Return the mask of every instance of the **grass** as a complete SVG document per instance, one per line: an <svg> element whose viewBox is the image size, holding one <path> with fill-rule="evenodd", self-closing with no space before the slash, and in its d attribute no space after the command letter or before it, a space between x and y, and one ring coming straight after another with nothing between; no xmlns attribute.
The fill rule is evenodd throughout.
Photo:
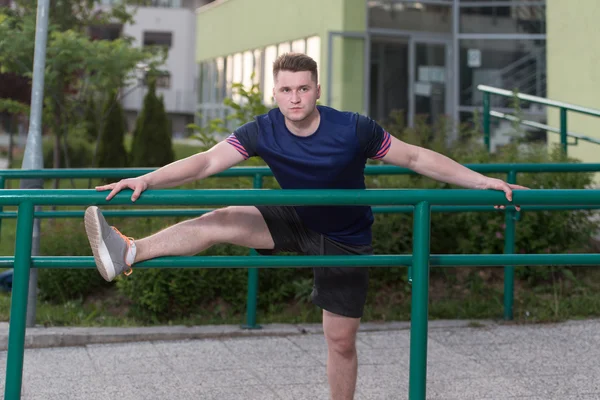
<svg viewBox="0 0 600 400"><path fill-rule="evenodd" d="M201 306L187 317L168 321L151 321L135 318L130 311L128 300L118 292L114 284L87 299L70 300L60 305L38 300L37 311L37 323L46 326L117 326L121 327L163 325L244 324L246 314L231 312L227 304L218 301L213 304ZM600 316L600 271L593 268L582 268L575 271L575 280L558 278L553 282L542 283L533 287L517 285L515 292L514 323L536 323L557 322L569 319L582 319ZM480 289L472 291L466 289L469 285L468 279L453 285L444 285L444 276L432 276L430 295L429 319L456 319L469 320L472 327L481 327L479 320L501 320L503 313L503 289L501 280L495 279L484 283ZM386 287L371 291L365 310L363 322L410 321L410 292L399 291L397 287ZM307 301L270 305L267 309L258 311L258 323L321 323L321 310ZM0 320L8 321L10 300L8 293L0 293Z"/></svg>

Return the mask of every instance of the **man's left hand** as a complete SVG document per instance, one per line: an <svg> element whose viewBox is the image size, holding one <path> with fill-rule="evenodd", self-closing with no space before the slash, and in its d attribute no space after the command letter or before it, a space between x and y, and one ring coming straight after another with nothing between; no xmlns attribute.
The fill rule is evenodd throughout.
<svg viewBox="0 0 600 400"><path fill-rule="evenodd" d="M493 178L488 178L482 186L481 189L488 189L502 191L505 193L506 197L509 201L512 201L513 195L513 190L526 190L530 188L515 184L510 184L506 182L499 179ZM505 209L505 205L496 205L495 208L498 209ZM517 211L521 210L519 205L515 206Z"/></svg>

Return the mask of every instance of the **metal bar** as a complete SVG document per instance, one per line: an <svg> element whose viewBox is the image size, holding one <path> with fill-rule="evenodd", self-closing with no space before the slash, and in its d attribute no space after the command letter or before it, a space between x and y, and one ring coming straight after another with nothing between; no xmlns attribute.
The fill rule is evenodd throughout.
<svg viewBox="0 0 600 400"><path fill-rule="evenodd" d="M151 209L147 210L103 210L104 217L125 217L129 218L144 217L174 217L197 216L207 214L215 209ZM432 212L443 213L484 212L500 212L492 206L431 206ZM577 205L573 206L522 206L520 211L561 211L584 210L591 210L600 209L600 205L594 206L586 206ZM80 218L84 216L85 210L69 210L67 211L38 211L34 212L34 218ZM411 213L415 210L413 206L376 206L371 208L374 214L395 213ZM16 218L19 213L12 211L0 212L0 221L4 218ZM506 209L511 209L515 206L507 206Z"/></svg>
<svg viewBox="0 0 600 400"><path fill-rule="evenodd" d="M136 268L248 268L256 267L265 268L278 268L282 267L297 268L311 268L315 265L330 267L342 266L347 267L362 267L366 266L379 267L408 266L414 261L409 253L404 255L340 256L270 256L266 257L236 256L217 256L163 257L146 261L136 264ZM465 255L443 254L434 254L430 256L430 267L453 267L457 266L474 267L488 266L493 267L503 267L507 265L549 266L554 265L585 266L595 266L600 265L600 254L582 253L584 254L469 254ZM79 269L96 268L95 260L90 256L37 256L32 258L32 268L68 269L73 268ZM0 256L0 267L4 268L14 265L15 261L14 257L8 256Z"/></svg>
<svg viewBox="0 0 600 400"><path fill-rule="evenodd" d="M435 205L509 205L513 204L526 205L600 205L600 190L584 189L542 189L516 190L510 204L501 191L466 189L432 189L422 190L400 189L288 189L284 190L248 189L215 189L211 190L147 190L135 203L141 205L212 205L216 204L239 205L303 205L307 206L322 205L414 205L424 200ZM11 190L0 193L0 205L17 205L24 201L30 201L35 204L63 206L74 205L131 205L131 191L123 191L107 202L105 194L92 190L57 190L49 189L44 191L34 190Z"/></svg>
<svg viewBox="0 0 600 400"><path fill-rule="evenodd" d="M593 109L562 102L552 100L536 96L519 93L515 94L514 92L485 85L478 85L477 89L484 92L488 92L493 94L511 98L515 96L522 100L530 102L558 108L563 108L583 114L600 117L600 110Z"/></svg>
<svg viewBox="0 0 600 400"><path fill-rule="evenodd" d="M34 207L32 202L23 202L19 207L19 217L17 221L16 241L17 245L15 250L14 265L14 279L12 291L10 317L7 363L5 387L5 400L15 400L20 399L21 393L25 336L29 281L30 275L33 225L33 215Z"/></svg>
<svg viewBox="0 0 600 400"><path fill-rule="evenodd" d="M504 320L513 320L514 289L514 279L515 271L514 266L508 265L504 267ZM516 228L516 211L514 209L505 211L505 221L504 244L504 254L512 254L515 252ZM516 172L512 171L508 174L507 182L513 184L517 184L517 177Z"/></svg>
<svg viewBox="0 0 600 400"><path fill-rule="evenodd" d="M426 390L428 313L429 268L430 244L430 205L426 202L421 202L416 205L413 226L413 269L414 277L412 290L411 311L410 350L409 379L409 400L425 400Z"/></svg>
<svg viewBox="0 0 600 400"><path fill-rule="evenodd" d="M0 170L0 175L6 179L39 178L45 179L62 178L125 178L139 176L153 171L156 169L125 169L121 170L109 169L82 169L78 170L60 169L42 169L40 170ZM478 172L508 173L511 169L520 172L600 172L600 163L583 163L579 164L563 163L513 163L473 164L469 163L463 165ZM235 167L212 176L217 177L251 177L258 173L264 176L273 176L272 171L267 167ZM368 165L365 169L365 175L389 175L416 174L413 170L389 165Z"/></svg>
<svg viewBox="0 0 600 400"><path fill-rule="evenodd" d="M496 34L466 33L462 33L458 35L460 40L546 40L547 38L546 34Z"/></svg>
<svg viewBox="0 0 600 400"><path fill-rule="evenodd" d="M0 176L0 190L4 190L5 188L5 178L2 176ZM1 239L1 235L2 221L0 218L0 241ZM3 212L3 206L0 205L0 214L4 213Z"/></svg>
<svg viewBox="0 0 600 400"><path fill-rule="evenodd" d="M488 1L484 2L480 1L463 1L460 6L461 8L470 7L477 7L481 8L488 7L499 7L504 6L508 7L523 6L546 6L546 0L539 0L521 1L516 4L514 0L508 1L509 0L499 1Z"/></svg>
<svg viewBox="0 0 600 400"><path fill-rule="evenodd" d="M567 136L568 132L567 123L567 109L565 108L560 108L560 137L561 149L566 156L568 149Z"/></svg>
<svg viewBox="0 0 600 400"><path fill-rule="evenodd" d="M512 115L496 111L490 111L490 116L511 121L520 123L522 125L544 130L555 133L561 133L560 129L555 128L545 124L533 121L523 120ZM575 138L577 140L581 140L589 142L596 144L600 144L600 140L584 135L572 132L567 131L567 136Z"/></svg>
<svg viewBox="0 0 600 400"><path fill-rule="evenodd" d="M483 95L483 119L484 141L484 145L488 152L491 151L491 142L490 137L491 133L490 132L491 128L490 113L490 93L484 92Z"/></svg>
<svg viewBox="0 0 600 400"><path fill-rule="evenodd" d="M258 268L249 268L248 271L247 298L247 309L246 324L241 327L247 329L259 329L262 327L256 324L257 318L257 304L258 296L259 274ZM253 185L255 189L260 189L263 185L262 175L259 174L255 175ZM254 249L250 249L250 256L258 256L258 253Z"/></svg>

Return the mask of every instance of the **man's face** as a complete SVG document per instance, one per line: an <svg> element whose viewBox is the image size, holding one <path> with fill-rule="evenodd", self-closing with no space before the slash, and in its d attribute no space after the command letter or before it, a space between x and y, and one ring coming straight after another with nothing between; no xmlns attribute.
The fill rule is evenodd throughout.
<svg viewBox="0 0 600 400"><path fill-rule="evenodd" d="M289 71L280 71L275 78L275 85L273 91L273 95L280 110L285 117L291 121L302 121L314 111L316 106L316 102L320 97L320 86L313 79L310 71L293 72Z"/></svg>

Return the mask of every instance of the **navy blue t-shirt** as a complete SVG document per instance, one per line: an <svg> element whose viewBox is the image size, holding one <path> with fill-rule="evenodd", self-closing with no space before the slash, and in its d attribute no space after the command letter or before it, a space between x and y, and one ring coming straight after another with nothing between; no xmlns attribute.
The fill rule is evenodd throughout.
<svg viewBox="0 0 600 400"><path fill-rule="evenodd" d="M355 113L338 111L324 106L317 106L320 113L320 125L311 136L303 137L292 134L286 127L283 114L278 109L274 109L237 129L226 140L246 158L260 156L269 166L282 189L365 189L364 168L368 158L379 159L386 155L391 145L390 135L373 120ZM374 219L371 207L367 206L296 206L296 211L307 228L322 234L333 240L350 245L370 245L372 240L371 227Z"/></svg>

